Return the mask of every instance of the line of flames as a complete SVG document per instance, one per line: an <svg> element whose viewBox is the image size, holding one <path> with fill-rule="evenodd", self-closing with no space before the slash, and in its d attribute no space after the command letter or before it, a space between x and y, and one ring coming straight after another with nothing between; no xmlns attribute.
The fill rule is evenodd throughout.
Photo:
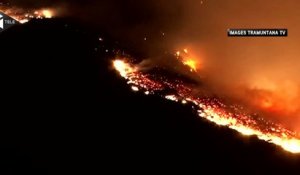
<svg viewBox="0 0 300 175"><path fill-rule="evenodd" d="M237 116L227 112L215 103L198 98L191 95L189 87L179 82L170 82L167 80L160 81L151 79L149 76L139 71L137 67L122 60L114 60L113 64L115 69L119 72L122 77L126 79L128 84L131 85L132 90L135 91L144 90L145 95L153 94L158 91L163 90L166 86L177 90L177 94L163 96L165 99L183 103L181 104L192 103L198 107L199 116L221 126L226 126L237 131L242 134L247 136L251 135L255 135L260 139L280 146L284 149L292 153L300 153L300 139L296 137L296 134L286 129L279 125L275 125L269 126L263 130L257 122L249 117L244 115ZM34 18L42 19L43 18L52 18L54 14L54 10L43 9L32 11L27 11L17 8L10 8L0 5L0 11L12 17L21 23L25 23ZM188 65L191 69L191 71L196 71L195 62L188 60L183 60L183 64ZM178 56L181 53L177 52Z"/></svg>
<svg viewBox="0 0 300 175"><path fill-rule="evenodd" d="M153 94L158 91L162 90L166 87L174 89L177 91L177 94L165 95L163 97L169 100L180 102L183 104L190 103L194 104L198 108L198 112L199 116L220 126L225 126L237 131L243 135L248 136L254 135L258 137L258 138L267 142L275 144L281 147L285 150L292 153L300 153L300 139L298 138L296 133L284 128L283 126L267 121L261 118L257 119L251 117L244 114L235 114L228 112L221 106L226 106L219 101L215 99L202 99L198 97L191 95L190 90L188 86L183 84L178 81L174 83L167 81L169 80L159 81L150 78L152 77L138 70L138 66L131 64L124 59L117 59L113 61L114 68L118 71L121 76L127 80L127 83L131 86L133 91L138 91L142 90L146 95Z"/></svg>

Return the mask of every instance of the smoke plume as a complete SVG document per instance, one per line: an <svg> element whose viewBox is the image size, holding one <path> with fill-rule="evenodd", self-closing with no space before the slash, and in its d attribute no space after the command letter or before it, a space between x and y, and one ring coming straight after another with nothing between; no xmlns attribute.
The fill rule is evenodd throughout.
<svg viewBox="0 0 300 175"><path fill-rule="evenodd" d="M205 52L205 57L198 56L204 64L202 72L206 78L205 80L211 83L216 93L220 93L241 101L252 108L256 111L275 120L280 121L288 126L300 130L299 112L300 108L299 97L299 82L300 60L298 59L300 52L298 44L300 40L300 36L298 32L300 28L299 22L300 18L299 14L300 2L293 0L284 1L282 0L266 0L262 1L258 0L247 0L243 1L231 0L220 1L210 0L202 3L197 1L189 1L186 7L186 19L181 32L188 35L182 45L190 45L196 51L200 49ZM286 38L227 38L226 31L230 28L285 28L289 29L289 36Z"/></svg>
<svg viewBox="0 0 300 175"><path fill-rule="evenodd" d="M122 42L134 47L143 45L149 57L158 54L161 50L173 51L184 48L188 48L193 51L201 64L199 75L203 77L203 81L210 85L212 91L218 94L239 102L259 113L300 131L300 105L299 101L300 93L299 85L300 81L299 73L300 69L300 51L299 47L300 39L300 2L296 0L192 0L175 0L171 1L159 0L151 0L135 1L129 0L75 1L58 1L14 0L10 2L20 6L28 7L65 5L70 15L75 16L97 28L103 28ZM227 32L228 28L288 28L289 36L285 38L227 38Z"/></svg>

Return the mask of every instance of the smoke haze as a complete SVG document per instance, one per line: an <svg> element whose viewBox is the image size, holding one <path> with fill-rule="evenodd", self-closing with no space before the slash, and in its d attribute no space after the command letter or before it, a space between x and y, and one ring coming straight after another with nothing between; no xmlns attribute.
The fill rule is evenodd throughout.
<svg viewBox="0 0 300 175"><path fill-rule="evenodd" d="M214 92L240 101L256 111L300 131L300 102L299 98L300 68L299 50L300 36L300 1L296 0L205 0L175 0L171 1L161 0L147 0L139 1L127 0L79 1L60 1L14 0L9 2L18 6L27 7L48 7L63 6L69 15L77 16L82 20L87 22L96 27L104 28L122 41L140 45L145 37L149 38L146 49L150 56L157 54L154 50L178 50L186 47L193 51L201 63L199 74L210 84ZM288 28L289 36L285 38L227 38L227 28ZM161 33L165 34L163 41Z"/></svg>

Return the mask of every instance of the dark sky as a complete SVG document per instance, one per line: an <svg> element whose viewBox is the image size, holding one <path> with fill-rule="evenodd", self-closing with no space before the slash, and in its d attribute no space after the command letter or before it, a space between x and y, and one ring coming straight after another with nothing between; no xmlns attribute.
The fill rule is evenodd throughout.
<svg viewBox="0 0 300 175"><path fill-rule="evenodd" d="M97 36L90 38L75 27L66 28L64 22L42 20L20 26L1 35L1 51L3 70L3 112L11 115L1 117L0 137L1 136L0 162L2 166L0 172L5 171L23 174L34 169L35 173L27 174L88 174L117 171L162 170L185 171L192 170L222 174L238 172L253 174L290 174L297 172L299 167L299 158L283 151L272 145L252 137L246 138L230 129L216 126L195 116L188 106L184 106L155 97L132 92L125 82L107 66L106 55L102 52L95 55L94 46L98 43ZM205 63L200 73L204 73L219 92L224 92L223 88L227 88L230 95L251 102L242 92L246 89L252 92L251 97L272 93L284 94L286 101L279 98L281 103L291 104L298 95L298 78L300 67L298 63L298 36L299 2L290 0L244 0L211 0L201 5L200 1L190 0L164 1L160 0L132 1L127 0L81 1L36 1L14 0L15 5L26 8L53 7L62 7L67 14L85 22L99 30L103 27L116 37L132 42L146 35L154 36L162 30L166 30L166 41L160 43L149 38L149 45L165 44L170 50L189 46L197 55L200 50L206 53L204 57L196 57ZM286 27L290 29L290 36L285 39L230 39L226 37L226 28L231 27ZM250 82L240 89L236 89L236 84ZM296 115L287 119L295 121L300 118ZM288 81L279 82L284 78ZM32 46L29 42L38 44Z"/></svg>
<svg viewBox="0 0 300 175"><path fill-rule="evenodd" d="M300 54L299 47L300 37L299 33L300 29L300 2L296 0L208 0L174 0L170 1L164 0L145 0L141 1L127 0L104 0L100 1L84 0L73 1L47 0L42 1L32 0L13 0L9 1L18 6L30 8L37 7L51 7L64 9L62 14L68 15L85 22L96 29L104 29L116 38L126 42L127 46L133 43L140 45L144 37L148 37L148 51L150 56L156 55L155 48L162 48L170 51L177 50L187 47L195 52L196 57L203 63L203 67L200 71L218 92L226 92L226 95L236 97L255 107L259 107L261 99L274 101L274 107L280 100L281 109L276 111L276 116L282 115L281 119L290 121L297 121L296 128L299 124L299 114L300 108L298 98L300 94L300 80L299 76L300 62L298 58ZM237 38L233 39L226 36L227 28L289 28L289 38ZM249 91L254 94L255 99L250 99L244 94ZM161 40L161 32L166 33L166 38Z"/></svg>
<svg viewBox="0 0 300 175"><path fill-rule="evenodd" d="M153 171L157 172L168 171L194 171L205 174L231 174L235 172L240 173L239 169L250 174L291 174L299 169L299 159L296 155L292 155L271 144L259 140L254 137L245 137L228 128L220 127L201 118L191 110L191 106L169 101L156 96L146 96L142 93L134 93L128 86L123 78L119 76L109 67L111 55L103 51L95 52L94 47L98 46L97 36L88 36L85 32L72 25L65 27L65 20L39 20L12 28L6 31L0 35L0 47L2 71L2 112L4 117L0 117L0 161L1 165L0 174L28 174L32 175L55 174L102 174L106 172L134 172ZM34 45L28 43L39 43Z"/></svg>

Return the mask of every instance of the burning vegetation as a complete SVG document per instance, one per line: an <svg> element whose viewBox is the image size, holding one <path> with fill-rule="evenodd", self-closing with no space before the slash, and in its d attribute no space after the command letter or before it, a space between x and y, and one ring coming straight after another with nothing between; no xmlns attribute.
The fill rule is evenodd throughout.
<svg viewBox="0 0 300 175"><path fill-rule="evenodd" d="M118 58L112 62L114 67L119 73L121 77L125 78L133 91L142 91L146 95L156 94L166 99L185 104L191 104L194 108L198 112L199 116L220 126L225 126L235 130L246 136L255 135L260 139L275 144L292 153L300 153L300 138L297 133L274 121L268 120L260 115L244 112L241 106L234 104L228 104L218 98L212 97L208 97L202 94L195 93L195 86L178 77L174 78L160 73L154 73L157 71L149 71L145 72L138 64L134 64L131 59L125 58ZM297 113L300 109L298 105L298 88L288 84L279 88L271 83L264 84L262 80L258 83L254 81L247 84L242 88L246 94L240 95L249 97L244 99L249 103L262 111L266 114L287 116L292 114L298 117ZM21 23L25 23L32 19L36 18L40 19L47 18L51 18L56 15L57 11L53 9L48 9L26 10L15 7L8 7L4 5L0 5L0 11L12 17ZM186 49L175 52L176 59L188 68L190 73L199 73L202 68L202 62L198 59ZM228 70L227 66L220 65ZM222 69L217 69L219 74ZM228 77L233 77L228 75L224 74Z"/></svg>
<svg viewBox="0 0 300 175"><path fill-rule="evenodd" d="M199 116L220 126L225 126L235 130L246 136L255 135L260 139L275 144L292 153L300 153L300 139L297 134L297 133L290 130L281 125L265 119L255 114L249 114L243 111L241 106L232 104L224 104L221 99L208 97L204 97L200 94L193 93L193 86L179 79L169 78L165 76L153 73L147 73L140 70L138 65L129 63L132 60L124 58L120 59L119 58L113 61L113 65L120 75L126 79L129 86L131 86L133 91L143 91L146 95L155 94L167 99L184 104L189 103L194 106L193 108L197 110ZM177 52L176 55L178 59L184 60L184 58L180 58L180 52ZM170 89L173 90L169 93L164 90ZM181 62L185 65L185 60Z"/></svg>
<svg viewBox="0 0 300 175"><path fill-rule="evenodd" d="M55 10L53 9L47 9L47 8L32 10L26 10L21 8L8 6L2 5L0 3L0 12L2 12L20 22L21 23L25 23L29 21L31 19L35 19L52 18L54 15L55 17Z"/></svg>

